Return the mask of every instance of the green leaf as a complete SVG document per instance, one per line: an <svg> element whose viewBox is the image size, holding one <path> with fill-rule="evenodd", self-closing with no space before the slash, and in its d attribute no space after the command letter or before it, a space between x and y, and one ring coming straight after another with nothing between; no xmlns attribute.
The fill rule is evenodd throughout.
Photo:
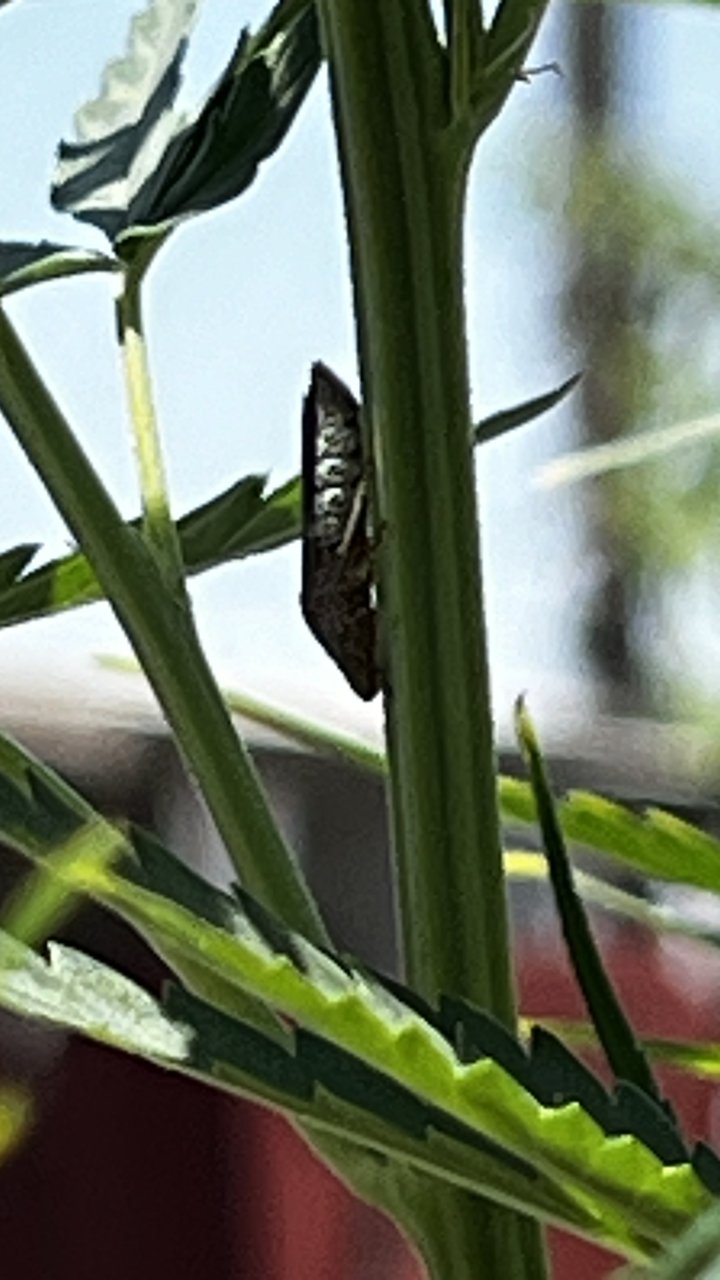
<svg viewBox="0 0 720 1280"><path fill-rule="evenodd" d="M40 548L40 544L34 543L25 543L10 549L0 555L0 591L13 584L23 572Z"/></svg>
<svg viewBox="0 0 720 1280"><path fill-rule="evenodd" d="M264 478L250 475L177 521L185 571L192 576L232 560L279 548L298 537L301 529L301 480L296 476L263 498ZM52 560L33 572L24 573L41 544L26 544L0 555L0 628L17 624L101 600L104 596L85 556L80 551ZM580 375L576 375L554 391L482 421L475 429L475 441L482 444L552 408L574 387ZM133 520L130 527L139 528L141 522ZM308 725L309 741L315 731Z"/></svg>
<svg viewBox="0 0 720 1280"><path fill-rule="evenodd" d="M670 1067L707 1079L718 1079L720 1075L720 1043L711 1041L689 1041L656 1037L642 1037L642 1043L647 1053L658 1065ZM545 1018L532 1020L574 1047L597 1049L597 1036L589 1023L562 1018Z"/></svg>
<svg viewBox="0 0 720 1280"><path fill-rule="evenodd" d="M292 481L264 496L267 477L250 475L244 478L204 504L182 517L178 522L178 532L184 561L188 573L196 573L233 559L238 559L283 545L298 533L299 525L300 496L298 482Z"/></svg>
<svg viewBox="0 0 720 1280"><path fill-rule="evenodd" d="M198 0L151 0L146 9L132 19L126 55L107 66L100 96L84 106L76 116L77 142L61 142L52 195L54 206L98 227L115 243L125 233L149 234L166 231L181 218L216 207L236 197L252 183L261 162L277 149L296 115L319 67L320 51L314 7L306 3L282 21L278 11L254 38L245 31L218 83L191 119L181 118L174 110L183 62Z"/></svg>
<svg viewBox="0 0 720 1280"><path fill-rule="evenodd" d="M25 242L0 242L0 298L35 284L68 276L96 272L115 272L121 267L118 261L99 252L45 241L35 243Z"/></svg>
<svg viewBox="0 0 720 1280"><path fill-rule="evenodd" d="M564 1224L590 1231L598 1220L535 1170L531 1164L510 1157L503 1150L481 1140L351 1058L314 1037L287 1032L280 1042L226 1015L175 985L168 989L162 1006L134 983L96 961L60 945L50 943L47 963L0 931L0 1003L24 1016L33 1016L72 1029L167 1068L189 1074L215 1087L221 1086L283 1110L319 1129L402 1160L427 1172Z"/></svg>
<svg viewBox="0 0 720 1280"><path fill-rule="evenodd" d="M53 943L48 944L49 963L3 931L0 935L0 999L5 1006L20 1014L54 1022L82 1031L101 1041L156 1060L182 1060L187 1053L190 1036L187 1030L174 1024L163 1015L155 1000L130 980L80 953Z"/></svg>
<svg viewBox="0 0 720 1280"><path fill-rule="evenodd" d="M54 207L100 228L112 241L134 221L133 210L141 205L143 190L182 123L172 110L180 84L180 71L199 0L153 0L131 20L126 54L106 66L100 95L83 106L75 116L76 142L61 141L51 196Z"/></svg>
<svg viewBox="0 0 720 1280"><path fill-rule="evenodd" d="M565 838L585 847L603 852L649 877L720 893L720 840L660 809L650 808L639 814L604 798L585 791L570 791L558 804L558 815ZM532 824L538 820L531 790L526 783L504 776L499 783L501 808L504 819L510 823Z"/></svg>
<svg viewBox="0 0 720 1280"><path fill-rule="evenodd" d="M255 39L244 33L223 75L195 120L176 136L148 187L145 212L138 208L134 215L134 222L156 224L217 207L241 194L254 181L259 165L279 147L306 95L320 66L320 47L314 6L308 5L268 40L261 33Z"/></svg>
<svg viewBox="0 0 720 1280"><path fill-rule="evenodd" d="M248 512L248 519L229 536L226 548L226 558L241 558L280 547L298 537L301 529L301 483L299 477L294 477L257 504L254 512ZM212 560L208 559L208 567L218 562L214 554Z"/></svg>
<svg viewBox="0 0 720 1280"><path fill-rule="evenodd" d="M502 411L483 420L475 426L473 436L475 444L484 444L513 429L522 426L547 412L561 402L575 387L583 375L579 373L574 375L554 390L507 410Z"/></svg>
<svg viewBox="0 0 720 1280"><path fill-rule="evenodd" d="M535 1168L580 1205L592 1202L602 1223L592 1234L631 1253L643 1254L681 1229L710 1199L701 1179L720 1186L718 1161L709 1155L663 1164L668 1134L657 1114L626 1088L609 1097L582 1064L545 1037L536 1036L529 1057L505 1029L461 1001L447 1001L436 1015L412 993L311 945L244 896L239 902L213 888L147 835L131 831L123 856L111 864L91 858L65 865L48 863L47 855L79 825L102 822L69 788L15 744L0 739L0 834L6 843L58 876L71 892L85 892L135 926L201 999L214 1000L219 989L224 1010L230 1009L234 991L244 1001L248 995L282 1012L285 1018L383 1074L455 1123L525 1161L530 1150ZM561 1086L572 1061L571 1091Z"/></svg>
<svg viewBox="0 0 720 1280"><path fill-rule="evenodd" d="M574 886L573 873L546 774L542 755L534 727L521 698L516 705L516 732L528 767L554 895L570 960L600 1042L616 1077L637 1087L674 1122L672 1110L662 1096L644 1053L638 1043L600 956L581 900ZM678 1133L680 1151L684 1145Z"/></svg>
<svg viewBox="0 0 720 1280"><path fill-rule="evenodd" d="M265 478L249 475L178 521L178 531L184 563L188 574L194 575L234 559L239 559L281 546L298 536L300 525L300 481L293 480L264 497ZM37 544L26 544L5 553L0 559L0 628L101 600L103 593L85 556L79 551L52 561L29 573L23 572L37 549ZM139 528L140 521L129 522L132 528Z"/></svg>

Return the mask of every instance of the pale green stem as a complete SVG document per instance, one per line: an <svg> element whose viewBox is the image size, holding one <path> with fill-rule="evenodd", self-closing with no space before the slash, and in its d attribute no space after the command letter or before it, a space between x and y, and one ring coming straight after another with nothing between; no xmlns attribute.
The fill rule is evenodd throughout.
<svg viewBox="0 0 720 1280"><path fill-rule="evenodd" d="M141 292L144 273L131 266L124 271L122 288L117 301L118 338L122 353L130 416L136 453L143 514L143 532L172 594L178 597L184 596L184 572L177 530L172 518L160 437L154 404L142 317Z"/></svg>

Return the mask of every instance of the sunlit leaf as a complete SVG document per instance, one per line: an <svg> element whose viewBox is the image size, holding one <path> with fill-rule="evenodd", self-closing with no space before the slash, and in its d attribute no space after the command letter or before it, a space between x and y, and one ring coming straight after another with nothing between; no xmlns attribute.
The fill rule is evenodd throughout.
<svg viewBox="0 0 720 1280"><path fill-rule="evenodd" d="M52 869L72 891L88 894L132 924L202 1000L213 999L218 990L227 1011L234 991L244 1000L248 995L283 1013L298 1029L299 1042L308 1033L384 1076L444 1115L443 1125L459 1124L523 1161L530 1150L535 1167L579 1204L593 1203L598 1219L592 1234L632 1254L639 1253L680 1230L709 1200L709 1188L720 1191L720 1160L699 1146L690 1158L679 1158L666 1125L638 1091L622 1084L609 1096L584 1065L544 1032L534 1034L528 1053L504 1028L463 1001L446 997L436 1012L412 992L328 952L319 951L245 895L233 898L212 887L146 834L131 829L123 856L109 865L92 860ZM15 744L0 739L0 834L6 843L41 865L67 832L100 819L72 790Z"/></svg>
<svg viewBox="0 0 720 1280"><path fill-rule="evenodd" d="M53 943L48 944L49 963L7 933L0 933L0 999L6 1007L22 1014L54 1022L86 1032L94 1038L152 1058L172 1060L186 1055L189 1035L181 1026L177 1027L163 1015L155 1000L122 975L77 952Z"/></svg>
<svg viewBox="0 0 720 1280"><path fill-rule="evenodd" d="M168 229L179 219L213 208L236 197L251 184L261 163L276 150L293 121L320 65L320 50L314 5L296 6L283 22L278 12L255 37L244 31L217 85L192 116L180 116L175 109L183 60L199 0L152 0L132 21L126 54L107 66L100 95L78 112L75 120L77 141L61 143L52 196L54 206L100 228L115 243L122 234L133 231L143 236Z"/></svg>
<svg viewBox="0 0 720 1280"><path fill-rule="evenodd" d="M288 130L320 66L320 49L314 5L309 5L268 41L244 33L227 67L199 114L173 141L145 193L146 209L138 208L133 216L134 223L158 223L217 207L241 194L254 181L260 163L276 150Z"/></svg>
<svg viewBox="0 0 720 1280"><path fill-rule="evenodd" d="M617 803L585 791L569 791L558 803L558 813L565 837L575 843L607 854L646 876L720 893L720 840L662 810L652 807L639 814ZM511 823L533 824L538 821L533 798L528 784L505 776L499 783L501 809L505 820Z"/></svg>
<svg viewBox="0 0 720 1280"><path fill-rule="evenodd" d="M364 1066L356 1059L310 1036L288 1034L274 1040L174 986L167 991L164 1007L131 981L89 957L59 945L50 943L47 962L0 932L0 1005L69 1028L160 1065L281 1108L314 1127L388 1155L398 1156L422 1170L550 1219L590 1230L598 1221L532 1166L483 1141Z"/></svg>
<svg viewBox="0 0 720 1280"><path fill-rule="evenodd" d="M125 55L107 64L99 96L83 106L75 116L76 142L61 142L51 198L55 207L101 228L111 240L135 220L132 212L142 199L143 190L182 123L172 110L180 84L180 73L199 0L151 0L144 10L132 18Z"/></svg>

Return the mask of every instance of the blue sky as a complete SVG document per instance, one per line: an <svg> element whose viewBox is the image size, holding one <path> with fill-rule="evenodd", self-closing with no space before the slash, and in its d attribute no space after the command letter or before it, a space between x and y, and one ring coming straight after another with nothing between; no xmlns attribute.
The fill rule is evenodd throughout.
<svg viewBox="0 0 720 1280"><path fill-rule="evenodd" d="M354 339L341 201L324 77L317 83L289 138L248 193L231 206L187 225L173 238L154 267L146 305L157 394L177 514L248 472L268 471L278 483L299 469L299 407L311 362L320 357L355 386ZM526 206L532 139L562 124L568 91L562 80L548 75L516 89L509 109L481 145L474 170L467 225L470 350L476 412L484 414L555 386L578 366L571 340L549 318L561 278L545 220ZM486 447L479 461L493 666L501 721L518 689L527 688L536 707L552 703L560 681L565 705L584 697L574 622L587 585L573 517L583 493L544 493L531 488L532 469L572 440L571 406L514 438ZM97 91L103 62L123 51L127 24L138 0L19 0L0 14L0 86L3 126L0 136L0 239L52 238L99 247L99 234L49 210L47 188L57 140L69 132L73 111ZM222 681L304 710L317 710L361 724L378 721L379 709L361 707L305 629L298 607L299 554L291 548L211 573L193 588L202 633ZM708 208L717 207L720 189L716 155L720 16L709 8L641 7L633 11L635 56L630 74L628 129L661 166L688 183ZM92 458L128 516L138 508L113 325L111 289L102 276L48 285L14 299L9 309ZM83 669L93 680L92 653L127 649L107 609L100 606L0 634L0 680ZM9 433L0 438L0 548L24 539L43 540L55 554L66 544L63 526ZM241 0L206 0L189 60L185 94L192 101L219 72L243 22L258 23L268 5ZM531 61L563 57L562 10L554 11Z"/></svg>

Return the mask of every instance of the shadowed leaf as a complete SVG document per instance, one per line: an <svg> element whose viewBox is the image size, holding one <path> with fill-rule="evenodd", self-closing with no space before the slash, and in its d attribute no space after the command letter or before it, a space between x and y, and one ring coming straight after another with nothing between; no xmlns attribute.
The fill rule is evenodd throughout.
<svg viewBox="0 0 720 1280"><path fill-rule="evenodd" d="M576 374L552 391L509 409L490 416L477 424L474 429L473 436L474 442L478 445L484 444L513 429L524 425L547 412L561 402L577 385L583 375Z"/></svg>
<svg viewBox="0 0 720 1280"><path fill-rule="evenodd" d="M264 497L264 477L249 476L180 519L178 527L181 548L187 573L193 575L227 562L281 546L298 536L300 525L299 481L293 480ZM0 628L104 599L92 567L80 551L55 560L30 573L23 573L38 546L27 544L0 555Z"/></svg>
<svg viewBox="0 0 720 1280"><path fill-rule="evenodd" d="M38 283L80 274L117 271L120 264L112 258L95 251L44 241L35 243L23 242L0 242L0 297L6 296Z"/></svg>
<svg viewBox="0 0 720 1280"><path fill-rule="evenodd" d="M521 698L516 705L516 733L528 768L554 895L571 964L599 1039L612 1069L619 1081L634 1087L641 1097L634 1099L635 1111L640 1107L643 1096L656 1114L655 1119L671 1126L676 1137L680 1152L684 1151L669 1104L663 1099L643 1050L637 1041L599 953L583 904L575 888L572 870L535 729L523 702Z"/></svg>

